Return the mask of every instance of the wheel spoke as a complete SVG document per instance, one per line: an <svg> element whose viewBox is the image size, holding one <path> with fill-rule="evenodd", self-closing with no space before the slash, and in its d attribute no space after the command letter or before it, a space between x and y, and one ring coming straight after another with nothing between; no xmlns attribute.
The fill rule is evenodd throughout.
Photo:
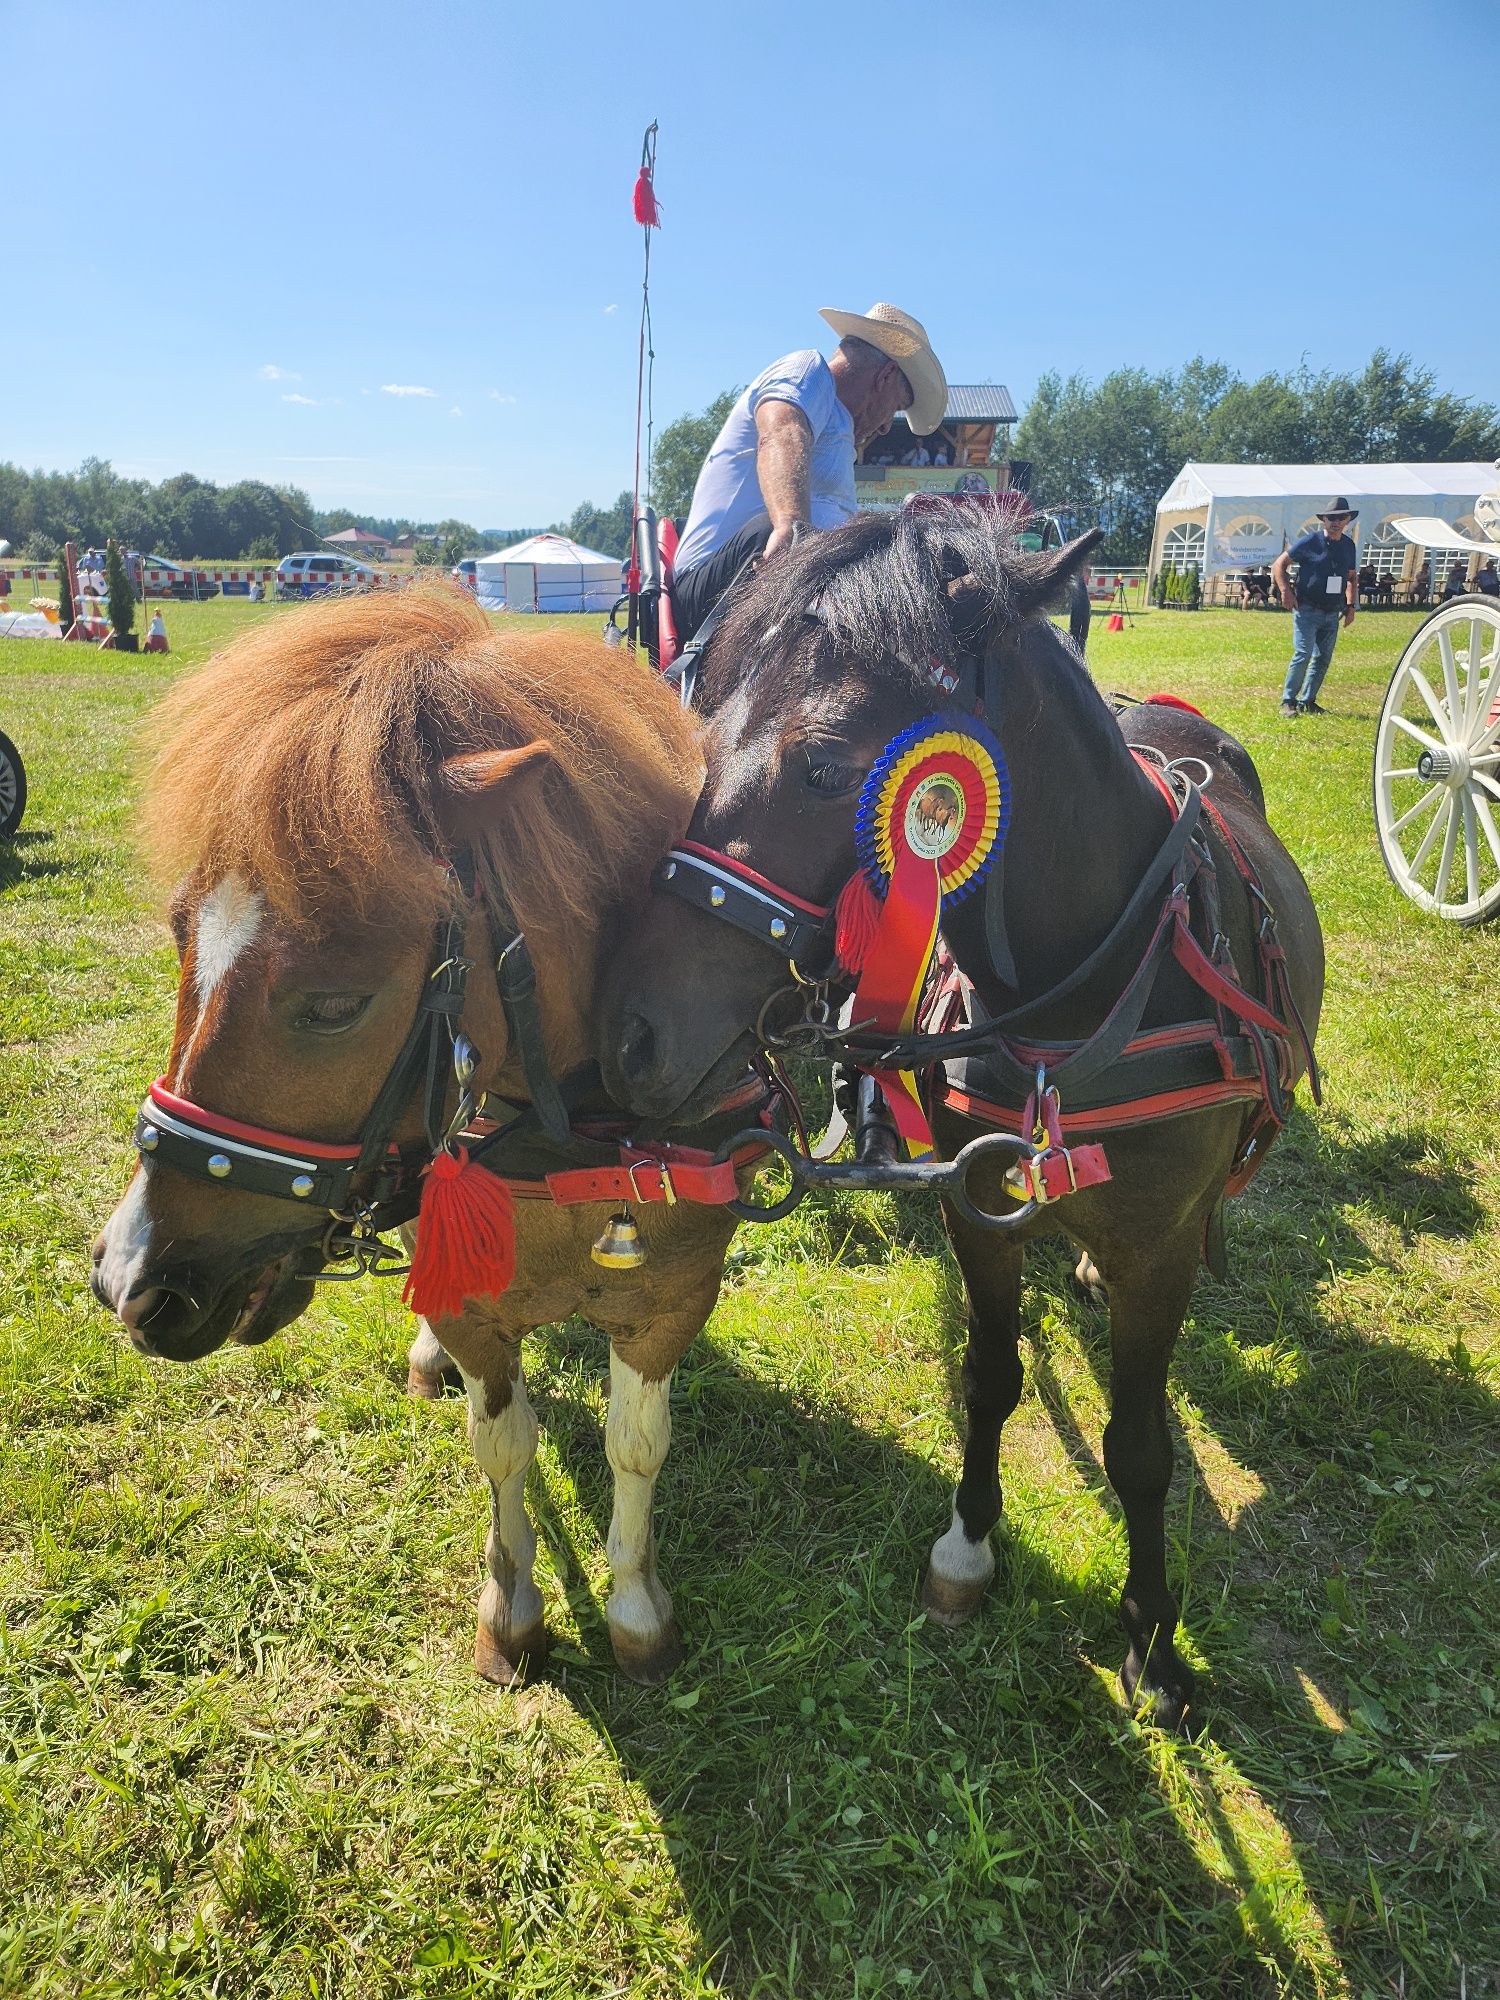
<svg viewBox="0 0 1500 2000"><path fill-rule="evenodd" d="M1460 711L1457 682L1456 665L1452 644L1450 626L1441 626L1437 634L1442 665L1448 713L1448 727L1450 731L1457 730Z"/></svg>
<svg viewBox="0 0 1500 2000"><path fill-rule="evenodd" d="M1462 797L1462 810L1467 900L1470 905L1477 904L1480 892L1479 875L1479 841L1473 803L1466 791Z"/></svg>
<svg viewBox="0 0 1500 2000"><path fill-rule="evenodd" d="M1410 668L1410 678L1425 702L1445 741L1451 737L1454 725L1449 714L1425 677L1417 667Z"/></svg>
<svg viewBox="0 0 1500 2000"><path fill-rule="evenodd" d="M1420 815L1444 791L1444 786L1440 783L1431 786L1427 792L1390 825L1389 834L1393 837L1399 835L1412 820Z"/></svg>
<svg viewBox="0 0 1500 2000"><path fill-rule="evenodd" d="M1427 749L1435 751L1443 750L1445 745L1397 713L1393 711L1389 718L1393 726L1399 728Z"/></svg>
<svg viewBox="0 0 1500 2000"><path fill-rule="evenodd" d="M1414 880L1428 858L1445 821L1445 814L1451 818L1451 794L1444 789L1444 797L1440 802L1428 828L1410 863L1410 874Z"/></svg>
<svg viewBox="0 0 1500 2000"><path fill-rule="evenodd" d="M1464 739L1469 737L1480 708L1480 689L1484 684L1484 627L1476 617L1468 619L1468 687L1464 692Z"/></svg>
<svg viewBox="0 0 1500 2000"><path fill-rule="evenodd" d="M1500 801L1500 783L1490 773L1479 770L1471 770L1471 779L1476 784L1482 786L1494 795L1496 799Z"/></svg>
<svg viewBox="0 0 1500 2000"><path fill-rule="evenodd" d="M1446 901L1448 884L1459 832L1459 815L1455 799L1450 794L1447 826L1434 891L1435 900L1440 906Z"/></svg>
<svg viewBox="0 0 1500 2000"><path fill-rule="evenodd" d="M1500 865L1500 831L1487 801L1476 795L1473 800L1473 808L1479 823L1483 830L1498 868Z"/></svg>

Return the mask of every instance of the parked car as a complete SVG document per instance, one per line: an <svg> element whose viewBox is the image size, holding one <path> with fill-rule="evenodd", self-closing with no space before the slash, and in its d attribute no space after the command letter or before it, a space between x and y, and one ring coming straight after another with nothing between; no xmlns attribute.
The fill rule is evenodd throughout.
<svg viewBox="0 0 1500 2000"><path fill-rule="evenodd" d="M345 557L319 552L299 552L283 557L276 570L275 595L280 599L302 598L332 592L356 592L373 588L376 573L366 565Z"/></svg>
<svg viewBox="0 0 1500 2000"><path fill-rule="evenodd" d="M459 581L472 591L477 589L476 559L461 559L450 572L452 578Z"/></svg>
<svg viewBox="0 0 1500 2000"><path fill-rule="evenodd" d="M199 601L219 595L220 585L201 573L160 555L132 553L126 557L127 573L138 596L163 596L186 601ZM143 590L142 570L158 572Z"/></svg>
<svg viewBox="0 0 1500 2000"><path fill-rule="evenodd" d="M199 572L164 556L127 550L124 556L127 578L136 597L164 597L188 601L200 601L219 594L219 585ZM106 554L102 550L90 549L78 560L80 583L92 594L103 596L106 590ZM143 586L143 571L155 572L151 581Z"/></svg>

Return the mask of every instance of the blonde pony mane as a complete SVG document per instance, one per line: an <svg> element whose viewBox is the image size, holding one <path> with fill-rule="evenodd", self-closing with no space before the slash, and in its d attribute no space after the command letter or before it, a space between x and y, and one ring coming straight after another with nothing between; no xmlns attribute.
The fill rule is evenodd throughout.
<svg viewBox="0 0 1500 2000"><path fill-rule="evenodd" d="M353 923L380 926L433 918L444 899L443 875L433 864L451 850L439 770L454 755L547 742L554 754L536 779L502 787L492 816L473 838L477 855L534 941L590 943L612 906L643 889L649 867L687 824L702 774L697 729L658 678L624 651L605 649L591 620L581 632L552 626L496 630L470 598L445 585L327 603L269 617L179 683L150 718L154 754L143 811L148 851L165 880L240 874L288 922L324 930Z"/></svg>

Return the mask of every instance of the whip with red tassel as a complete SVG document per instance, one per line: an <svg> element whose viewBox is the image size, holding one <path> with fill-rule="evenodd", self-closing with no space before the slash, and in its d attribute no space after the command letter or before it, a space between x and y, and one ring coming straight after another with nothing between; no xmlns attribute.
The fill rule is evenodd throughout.
<svg viewBox="0 0 1500 2000"><path fill-rule="evenodd" d="M650 273L651 229L661 227L661 213L654 186L658 126L654 120L643 135L641 162L633 191L632 206L635 220L643 229L644 259L640 329L630 543L625 586L629 602L626 642L634 649L637 637L641 575L638 525L641 513L641 435L644 410L647 438L646 461L646 487L650 488L653 427L652 386L654 359L651 330L649 281Z"/></svg>
<svg viewBox="0 0 1500 2000"><path fill-rule="evenodd" d="M503 1181L472 1161L465 1147L439 1150L426 1172L411 1264L402 1297L414 1312L428 1319L461 1313L465 1299L501 1296L515 1276L515 1246L512 1193Z"/></svg>

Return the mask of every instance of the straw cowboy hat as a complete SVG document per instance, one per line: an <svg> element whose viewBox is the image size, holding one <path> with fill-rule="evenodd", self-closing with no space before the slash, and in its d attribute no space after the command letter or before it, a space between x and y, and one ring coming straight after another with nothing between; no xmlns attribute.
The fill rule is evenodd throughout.
<svg viewBox="0 0 1500 2000"><path fill-rule="evenodd" d="M1345 496L1337 496L1327 508L1317 511L1316 519L1327 520L1335 518L1357 519L1359 510L1350 506Z"/></svg>
<svg viewBox="0 0 1500 2000"><path fill-rule="evenodd" d="M898 363L912 390L913 402L905 416L912 433L925 436L941 423L947 403L947 380L920 322L891 304L877 301L865 315L829 308L820 309L820 315L841 338L850 337L865 341Z"/></svg>

